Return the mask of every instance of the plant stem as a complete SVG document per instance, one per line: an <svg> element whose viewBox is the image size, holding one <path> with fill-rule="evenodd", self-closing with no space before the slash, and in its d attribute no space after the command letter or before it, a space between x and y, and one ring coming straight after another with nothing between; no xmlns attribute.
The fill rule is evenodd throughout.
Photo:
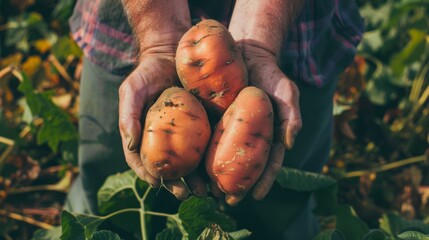
<svg viewBox="0 0 429 240"><path fill-rule="evenodd" d="M16 213L5 211L7 210L0 209L0 215L6 216L12 219L25 222L32 225L45 229L51 229L55 226L53 226L44 222L41 222L29 217L25 216Z"/></svg>
<svg viewBox="0 0 429 240"><path fill-rule="evenodd" d="M343 178L347 178L358 177L366 175L371 173L375 173L389 170L407 165L419 162L425 161L428 157L425 155L421 155L419 156L418 156L402 160L390 163L371 169L365 170L361 170L349 172L344 175Z"/></svg>
<svg viewBox="0 0 429 240"><path fill-rule="evenodd" d="M101 216L100 218L104 220L112 217L122 213L129 212L138 212L141 210L137 208L128 208L126 209L119 210L110 214L105 216Z"/></svg>
<svg viewBox="0 0 429 240"><path fill-rule="evenodd" d="M147 212L145 210L145 206L144 204L146 199L148 195L151 190L151 188L152 187L148 186L145 192L142 197L138 196L138 198L140 202L140 220L141 230L142 240L148 240L147 231L146 226L145 215ZM136 192L138 191L134 188L133 190Z"/></svg>
<svg viewBox="0 0 429 240"><path fill-rule="evenodd" d="M147 211L145 213L149 215L157 216L166 217L174 218L176 216L172 214L163 213L159 212Z"/></svg>
<svg viewBox="0 0 429 240"><path fill-rule="evenodd" d="M142 204L146 199L148 195L151 190L151 188L152 187L148 186L142 198L141 199Z"/></svg>
<svg viewBox="0 0 429 240"><path fill-rule="evenodd" d="M0 143L2 143L8 145L8 147L6 149L0 157L0 171L2 170L3 164L4 164L6 159L12 151L15 145L15 141L14 141L11 139L10 139L3 137L0 136Z"/></svg>

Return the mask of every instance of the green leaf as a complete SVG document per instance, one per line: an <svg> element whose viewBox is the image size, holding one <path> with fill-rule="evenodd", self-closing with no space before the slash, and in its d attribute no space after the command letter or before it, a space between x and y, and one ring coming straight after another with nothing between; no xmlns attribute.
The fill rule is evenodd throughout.
<svg viewBox="0 0 429 240"><path fill-rule="evenodd" d="M380 220L380 228L389 234L396 236L397 235L403 232L408 231L417 231L425 234L429 234L429 225L425 224L421 221L417 220L407 220L395 213L385 213Z"/></svg>
<svg viewBox="0 0 429 240"><path fill-rule="evenodd" d="M337 229L342 232L346 240L362 240L369 233L369 229L367 225L358 217L352 207L347 205L339 205L336 210L336 221Z"/></svg>
<svg viewBox="0 0 429 240"><path fill-rule="evenodd" d="M134 192L137 182L142 182L132 170L130 170L125 172L116 174L109 176L101 187L98 192L98 206L100 214L105 215L124 209L135 208L140 208L140 204ZM115 225L128 232L133 232L140 229L140 221L138 212L127 212L113 217L109 220ZM145 209L150 210L148 203L153 199L147 199L145 202ZM147 188L147 183L142 183L140 186ZM150 223L150 216L147 216L146 222Z"/></svg>
<svg viewBox="0 0 429 240"><path fill-rule="evenodd" d="M374 8L370 2L366 3L363 7L360 8L360 13L361 15L365 20L366 25L369 30L376 28L383 25L388 21L390 13L392 10L392 2L388 1L380 7L378 8Z"/></svg>
<svg viewBox="0 0 429 240"><path fill-rule="evenodd" d="M182 240L182 235L179 229L177 228L167 228L165 229L156 235L156 240Z"/></svg>
<svg viewBox="0 0 429 240"><path fill-rule="evenodd" d="M54 227L53 229L47 230L43 229L39 229L36 231L34 233L31 239L32 240L56 240L60 239L62 231L61 226L57 226L59 227Z"/></svg>
<svg viewBox="0 0 429 240"><path fill-rule="evenodd" d="M328 176L316 173L308 172L303 171L291 168L283 167L275 180L280 184L281 187L298 191L303 191L314 192L316 201L317 202L316 207L314 211L320 215L328 215L333 213L336 207L337 203L337 184L336 180Z"/></svg>
<svg viewBox="0 0 429 240"><path fill-rule="evenodd" d="M53 45L52 50L53 54L57 57L59 61L64 61L67 57L71 55L76 57L80 57L82 56L82 52L78 45L68 36L64 36L60 38L59 38L57 42Z"/></svg>
<svg viewBox="0 0 429 240"><path fill-rule="evenodd" d="M211 224L210 226L206 227L197 240L234 240L228 233L223 231L219 226L215 224Z"/></svg>
<svg viewBox="0 0 429 240"><path fill-rule="evenodd" d="M422 233L414 231L407 231L398 235L398 239L399 238L403 240L429 240L429 236L426 235Z"/></svg>
<svg viewBox="0 0 429 240"><path fill-rule="evenodd" d="M72 15L75 3L76 3L76 0L60 0L55 7L52 13L54 19L55 19L61 22L63 26L66 22L67 22L70 16Z"/></svg>
<svg viewBox="0 0 429 240"><path fill-rule="evenodd" d="M102 218L95 216L83 214L75 214L75 215L71 213L64 209L61 216L62 227L62 231L61 240L90 239L94 232L96 232L99 225L103 222Z"/></svg>
<svg viewBox="0 0 429 240"><path fill-rule="evenodd" d="M345 240L345 239L341 232L337 230L334 229L331 229L323 231L317 235L314 239L315 240Z"/></svg>
<svg viewBox="0 0 429 240"><path fill-rule="evenodd" d="M138 178L134 171L130 170L125 172L109 176L99 190L97 196L99 209L102 214L109 213L111 211L106 211L116 202L111 200L116 195L126 190L131 190L131 197L128 193L125 197L135 198L133 190L135 187L135 182Z"/></svg>
<svg viewBox="0 0 429 240"><path fill-rule="evenodd" d="M181 203L179 207L179 217L182 221L183 228L189 233L189 239L197 239L197 238L205 228L211 224L217 224L226 231L233 231L235 227L234 221L228 215L221 213L217 211L216 204L213 198L199 198L192 196L186 200Z"/></svg>
<svg viewBox="0 0 429 240"><path fill-rule="evenodd" d="M364 240L385 240L386 238L386 236L384 232L380 230L376 229L375 230L371 230L364 238Z"/></svg>
<svg viewBox="0 0 429 240"><path fill-rule="evenodd" d="M381 70L380 68L379 73L369 80L365 90L365 92L372 104L383 106L398 98L397 89L391 82L390 78L393 77L390 69L383 65Z"/></svg>
<svg viewBox="0 0 429 240"><path fill-rule="evenodd" d="M308 192L324 189L336 184L336 180L328 176L316 173L308 172L296 169L285 167L284 166L277 176L276 180L283 188L290 189L298 191L310 191Z"/></svg>
<svg viewBox="0 0 429 240"><path fill-rule="evenodd" d="M362 42L359 47L359 51L364 52L375 52L380 49L383 45L384 41L382 35L381 30L376 30L372 31L363 33Z"/></svg>
<svg viewBox="0 0 429 240"><path fill-rule="evenodd" d="M42 144L47 143L52 150L56 153L59 143L77 139L78 135L76 127L72 123L68 115L51 101L49 97L49 93L36 93L28 77L23 72L23 80L18 88L25 95L27 103L30 108L33 115L36 115L44 119L44 123L38 133L37 138L38 144Z"/></svg>
<svg viewBox="0 0 429 240"><path fill-rule="evenodd" d="M251 236L251 232L248 230L246 229L242 229L237 231L231 232L229 232L229 235L235 240L239 240L246 239Z"/></svg>
<svg viewBox="0 0 429 240"><path fill-rule="evenodd" d="M78 139L74 139L72 140L66 141L62 143L60 147L60 151L62 156L62 160L67 163L71 163L72 165L77 166L78 162L77 156L78 152Z"/></svg>
<svg viewBox="0 0 429 240"><path fill-rule="evenodd" d="M101 230L96 232L92 235L91 240L121 240L121 238L117 234L107 230Z"/></svg>
<svg viewBox="0 0 429 240"><path fill-rule="evenodd" d="M410 36L410 40L402 51L394 55L391 59L390 63L390 67L392 70L394 75L398 77L401 76L406 66L411 64L416 61L420 59L423 53L426 46L426 32L415 29L410 29L408 32Z"/></svg>

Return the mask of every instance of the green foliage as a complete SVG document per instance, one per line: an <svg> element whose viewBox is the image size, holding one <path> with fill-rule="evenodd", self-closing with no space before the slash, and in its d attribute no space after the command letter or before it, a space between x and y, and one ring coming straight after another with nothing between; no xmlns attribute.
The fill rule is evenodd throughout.
<svg viewBox="0 0 429 240"><path fill-rule="evenodd" d="M72 141L77 139L77 130L74 125L70 121L69 116L55 105L50 99L51 93L36 93L29 79L23 73L23 80L18 89L25 95L27 103L33 115L41 117L44 121L44 123L38 133L37 138L39 144L47 143L54 152L58 150L58 145L62 142Z"/></svg>
<svg viewBox="0 0 429 240"><path fill-rule="evenodd" d="M366 23L366 31L364 34L362 42L359 47L359 54L366 58L370 68L367 75L368 81L368 85L366 93L371 101L377 105L384 106L398 100L401 96L400 92L402 88L410 88L409 82L418 81L415 77L417 73L423 71L429 60L428 36L429 21L427 21L427 14L429 5L427 1L422 0L411 1L403 0L401 1L383 1L379 6L375 6L369 2L363 5L360 9L361 14L364 18Z"/></svg>

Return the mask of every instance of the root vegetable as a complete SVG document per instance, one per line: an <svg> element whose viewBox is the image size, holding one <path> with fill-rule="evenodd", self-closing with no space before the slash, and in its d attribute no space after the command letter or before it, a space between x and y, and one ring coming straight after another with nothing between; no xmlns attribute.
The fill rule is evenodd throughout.
<svg viewBox="0 0 429 240"><path fill-rule="evenodd" d="M146 117L142 138L142 142L140 152L140 156L147 171L156 178L165 180L178 179L191 173L199 164L210 138L211 131L207 115L201 103L190 93L183 88L171 87L163 92L152 107L149 110Z"/></svg>
<svg viewBox="0 0 429 240"><path fill-rule="evenodd" d="M214 183L225 193L229 195L243 195L254 185L261 175L267 162L271 146L273 133L273 109L269 98L264 91L254 87L245 87L239 94L235 100L227 110L216 127L207 150L206 161L206 171Z"/></svg>
<svg viewBox="0 0 429 240"><path fill-rule="evenodd" d="M203 20L185 33L179 43L176 55L176 67L180 81L186 89L202 100L203 104L209 113L217 116L221 116L243 88L248 85L248 79L247 72L240 49L236 45L234 40L228 30L220 23L214 20Z"/></svg>

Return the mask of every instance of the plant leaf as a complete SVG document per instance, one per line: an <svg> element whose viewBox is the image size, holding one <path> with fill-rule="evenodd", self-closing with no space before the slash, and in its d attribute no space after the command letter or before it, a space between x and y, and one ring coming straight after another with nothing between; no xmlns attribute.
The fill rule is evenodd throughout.
<svg viewBox="0 0 429 240"><path fill-rule="evenodd" d="M116 195L120 193L125 190L131 190L132 195L135 195L132 191L135 186L135 182L138 178L134 171L130 170L125 172L109 176L104 183L98 192L98 204L100 212L104 214L108 213L107 210L114 202L110 200Z"/></svg>
<svg viewBox="0 0 429 240"><path fill-rule="evenodd" d="M386 238L386 236L384 232L380 230L376 229L375 230L371 230L364 238L364 240L385 240Z"/></svg>
<svg viewBox="0 0 429 240"><path fill-rule="evenodd" d="M34 89L32 86L31 82L25 74L22 74L23 80L18 88L25 95L27 104L30 108L33 115L37 115L44 119L44 123L38 133L37 138L38 144L47 143L52 150L56 153L59 143L75 139L77 139L78 136L76 127L72 124L68 115L64 111L59 108L49 99L50 93L35 93Z"/></svg>
<svg viewBox="0 0 429 240"><path fill-rule="evenodd" d="M206 227L197 240L234 240L228 233L223 231L219 226L215 224L211 224L210 226Z"/></svg>
<svg viewBox="0 0 429 240"><path fill-rule="evenodd" d="M350 240L362 240L369 233L369 229L367 225L358 217L352 207L347 205L339 205L336 210L336 218L337 229L343 233L345 239Z"/></svg>
<svg viewBox="0 0 429 240"><path fill-rule="evenodd" d="M425 234L429 234L429 225L425 224L421 221L417 220L407 220L400 216L394 213L385 213L380 220L380 228L389 234L396 236L397 235L403 232L410 231L417 231Z"/></svg>
<svg viewBox="0 0 429 240"><path fill-rule="evenodd" d="M91 240L121 240L121 238L117 234L107 230L101 230L96 232L92 235Z"/></svg>
<svg viewBox="0 0 429 240"><path fill-rule="evenodd" d="M216 204L213 198L199 198L192 196L186 200L181 203L179 207L179 217L182 221L183 228L189 233L189 239L197 239L197 238L205 228L211 224L217 224L223 229L229 232L235 230L235 226L234 222L228 215L221 213L217 211Z"/></svg>
<svg viewBox="0 0 429 240"><path fill-rule="evenodd" d="M251 232L249 230L245 229L242 229L237 231L231 232L229 232L229 235L235 240L247 239L247 238L251 236Z"/></svg>
<svg viewBox="0 0 429 240"><path fill-rule="evenodd" d="M140 208L140 204L137 199L134 193L134 189L136 188L136 182L141 181L132 170L130 170L125 172L116 174L109 176L101 187L98 192L98 206L100 214L105 215L121 210L129 208ZM135 212L128 212L113 217L109 220L115 225L126 231L132 232L140 229L139 213ZM147 211L151 208L146 205L148 201L144 203ZM150 217L147 217L147 222L150 223ZM149 186L145 183L141 185L146 187Z"/></svg>
<svg viewBox="0 0 429 240"><path fill-rule="evenodd" d="M94 232L96 232L98 227L104 220L101 218L96 216L81 214L73 214L65 210L61 213L62 231L61 240L87 239L90 239Z"/></svg>
<svg viewBox="0 0 429 240"><path fill-rule="evenodd" d="M64 37L59 38L57 42L53 45L52 50L53 53L60 62L64 61L67 57L71 55L76 57L80 57L82 56L82 52L78 45L71 38L67 36L62 36Z"/></svg>
<svg viewBox="0 0 429 240"><path fill-rule="evenodd" d="M330 177L324 175L300 170L286 167L283 167L279 174L277 176L276 180L283 188L290 189L298 191L310 191L308 192L324 189L336 184L336 180Z"/></svg>
<svg viewBox="0 0 429 240"><path fill-rule="evenodd" d="M280 185L281 187L298 191L303 191L314 192L316 201L317 202L316 207L314 211L320 215L328 215L333 213L336 207L337 203L337 184L336 180L328 176L316 173L308 172L291 168L283 167L279 174L277 176L276 180Z"/></svg>
<svg viewBox="0 0 429 240"><path fill-rule="evenodd" d="M401 76L405 68L405 67L418 60L419 60L422 55L425 51L424 50L426 46L426 32L415 29L409 29L410 40L407 44L402 50L402 51L394 55L391 59L390 63L390 67L394 76L399 77Z"/></svg>
<svg viewBox="0 0 429 240"><path fill-rule="evenodd" d="M323 231L317 235L314 239L315 240L345 240L345 239L341 232L337 230L334 229L331 229Z"/></svg>
<svg viewBox="0 0 429 240"><path fill-rule="evenodd" d="M398 235L398 239L399 238L403 240L428 240L429 238L429 236L426 235L422 233L414 231L407 231Z"/></svg>
<svg viewBox="0 0 429 240"><path fill-rule="evenodd" d="M60 239L62 231L61 226L57 226L52 229L48 230L43 229L39 229L36 231L34 233L31 239L32 240L56 240Z"/></svg>
<svg viewBox="0 0 429 240"><path fill-rule="evenodd" d="M167 228L165 229L156 235L156 240L182 240L182 235L178 228Z"/></svg>

